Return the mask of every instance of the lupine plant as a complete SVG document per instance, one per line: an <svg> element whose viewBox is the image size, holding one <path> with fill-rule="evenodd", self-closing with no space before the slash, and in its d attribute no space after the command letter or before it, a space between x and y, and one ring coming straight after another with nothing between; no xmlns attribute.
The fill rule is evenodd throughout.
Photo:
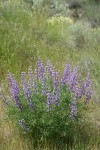
<svg viewBox="0 0 100 150"><path fill-rule="evenodd" d="M44 64L42 60L40 58L37 62L35 69L33 73L32 67L29 67L28 72L22 72L21 75L21 83L19 84L11 73L9 73L8 77L9 83L9 87L11 95L11 99L8 104L7 102L8 112L9 116L17 120L17 124L21 130L22 131L27 134L31 135L31 136L35 141L35 143L39 142L43 142L46 140L50 142L52 142L52 144L58 144L58 146L67 145L67 147L71 144L73 143L74 139L75 131L75 127L80 120L82 116L81 112L85 108L86 108L91 98L92 94L91 81L90 76L88 73L86 80L86 81L81 80L81 76L79 76L78 70L78 66L74 67L74 69L72 69L70 63L67 63L63 74L59 71L55 69L50 61L47 62L47 64Z"/></svg>

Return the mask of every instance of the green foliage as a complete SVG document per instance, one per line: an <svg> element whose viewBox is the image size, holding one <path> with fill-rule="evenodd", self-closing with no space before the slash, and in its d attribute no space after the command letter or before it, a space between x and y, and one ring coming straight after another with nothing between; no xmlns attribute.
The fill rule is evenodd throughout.
<svg viewBox="0 0 100 150"><path fill-rule="evenodd" d="M34 143L35 146L38 146L38 143L40 143L42 147L45 142L45 139L48 143L52 143L52 145L63 148L66 147L66 143L69 148L75 144L78 139L74 139L76 138L77 131L76 128L79 121L77 120L81 120L79 118L75 119L71 118L70 115L70 106L72 101L72 97L70 92L66 86L62 88L61 95L61 102L60 106L54 105L52 105L52 109L49 111L47 110L46 101L47 100L46 96L40 95L42 94L37 94L33 93L32 98L31 98L34 105L33 109L30 109L27 104L26 98L22 94L20 97L23 107L21 110L16 107L15 104L11 103L8 107L8 114L11 119L16 121L17 125L23 133L27 132L26 133L27 136L31 137L31 139ZM19 122L21 120L25 120L25 127L23 123L23 121L20 125ZM78 106L81 107L77 109L82 109L82 104Z"/></svg>

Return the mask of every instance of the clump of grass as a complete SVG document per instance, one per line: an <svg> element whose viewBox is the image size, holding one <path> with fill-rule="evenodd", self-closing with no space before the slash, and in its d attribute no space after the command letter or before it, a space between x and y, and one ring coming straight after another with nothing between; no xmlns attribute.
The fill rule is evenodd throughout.
<svg viewBox="0 0 100 150"><path fill-rule="evenodd" d="M18 150L23 149L27 149L27 150L31 149L31 148L30 144L28 140L21 136L17 128L16 127L15 122L10 120L6 115L6 111L7 111L6 107L2 101L0 101L0 146L1 150L11 150L15 149Z"/></svg>

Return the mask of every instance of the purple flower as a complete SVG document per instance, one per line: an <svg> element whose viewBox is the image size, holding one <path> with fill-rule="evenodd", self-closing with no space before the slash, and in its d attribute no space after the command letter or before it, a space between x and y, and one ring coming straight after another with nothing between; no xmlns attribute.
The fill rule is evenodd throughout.
<svg viewBox="0 0 100 150"><path fill-rule="evenodd" d="M45 78L41 81L42 87L42 94L45 95L46 95L47 91L46 83Z"/></svg>
<svg viewBox="0 0 100 150"><path fill-rule="evenodd" d="M23 87L24 93L26 97L26 98L30 98L31 96L31 92L30 87L26 80L26 72L22 72L21 74Z"/></svg>
<svg viewBox="0 0 100 150"><path fill-rule="evenodd" d="M52 106L54 98L54 97L53 93L48 92L47 95L47 111L48 111L52 110Z"/></svg>
<svg viewBox="0 0 100 150"><path fill-rule="evenodd" d="M54 72L53 77L53 82L54 90L58 90L57 89L59 85L59 81L60 75L59 77L59 72L55 71L57 72Z"/></svg>
<svg viewBox="0 0 100 150"><path fill-rule="evenodd" d="M29 82L29 86L31 91L34 90L35 90L36 93L38 93L38 90L37 85L35 79L36 81L36 78L34 74L33 73L31 65L28 69Z"/></svg>
<svg viewBox="0 0 100 150"><path fill-rule="evenodd" d="M15 102L18 108L19 107L21 110L22 106L19 96L20 92L18 85L18 84L11 73L10 75L9 73L8 77L10 89L10 91Z"/></svg>
<svg viewBox="0 0 100 150"><path fill-rule="evenodd" d="M61 83L64 84L69 83L70 77L70 64L68 64L70 63L66 64L66 68L65 68L63 77L62 78Z"/></svg>
<svg viewBox="0 0 100 150"><path fill-rule="evenodd" d="M75 85L76 86L78 84L77 80L78 74L78 67L75 67L73 70L73 71L70 77L70 82L69 83L71 91Z"/></svg>
<svg viewBox="0 0 100 150"><path fill-rule="evenodd" d="M58 87L58 89L56 91L54 99L55 100L55 104L59 106L60 104L60 98L61 94L60 91L60 87Z"/></svg>
<svg viewBox="0 0 100 150"><path fill-rule="evenodd" d="M80 85L75 86L73 88L74 96L76 99L80 99L82 97L81 94Z"/></svg>
<svg viewBox="0 0 100 150"><path fill-rule="evenodd" d="M86 94L86 103L88 103L91 98L93 93L92 89L88 89L87 93Z"/></svg>
<svg viewBox="0 0 100 150"><path fill-rule="evenodd" d="M32 90L34 87L34 78L32 68L32 67L31 65L28 69L29 82L30 89Z"/></svg>
<svg viewBox="0 0 100 150"><path fill-rule="evenodd" d="M27 100L28 105L31 109L34 105L32 101L31 98L32 93L31 88L27 82L26 79L26 73L24 72L21 73L22 79L22 81L24 93Z"/></svg>
<svg viewBox="0 0 100 150"><path fill-rule="evenodd" d="M77 105L75 100L73 101L72 102L72 103L70 107L71 109L71 115L69 115L73 118L75 118L77 115L78 110L77 109Z"/></svg>
<svg viewBox="0 0 100 150"><path fill-rule="evenodd" d="M86 89L84 81L81 87L81 95L85 95Z"/></svg>

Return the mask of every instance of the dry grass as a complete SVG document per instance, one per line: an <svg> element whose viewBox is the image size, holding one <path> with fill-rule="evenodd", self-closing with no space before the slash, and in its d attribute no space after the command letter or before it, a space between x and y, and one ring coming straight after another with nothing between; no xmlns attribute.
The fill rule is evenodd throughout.
<svg viewBox="0 0 100 150"><path fill-rule="evenodd" d="M13 122L7 118L6 113L6 108L4 104L5 103L0 102L0 149L3 150L30 150L30 147L27 141L25 143L25 139L21 137L21 136L17 128L16 129L16 125L13 123L15 122Z"/></svg>

